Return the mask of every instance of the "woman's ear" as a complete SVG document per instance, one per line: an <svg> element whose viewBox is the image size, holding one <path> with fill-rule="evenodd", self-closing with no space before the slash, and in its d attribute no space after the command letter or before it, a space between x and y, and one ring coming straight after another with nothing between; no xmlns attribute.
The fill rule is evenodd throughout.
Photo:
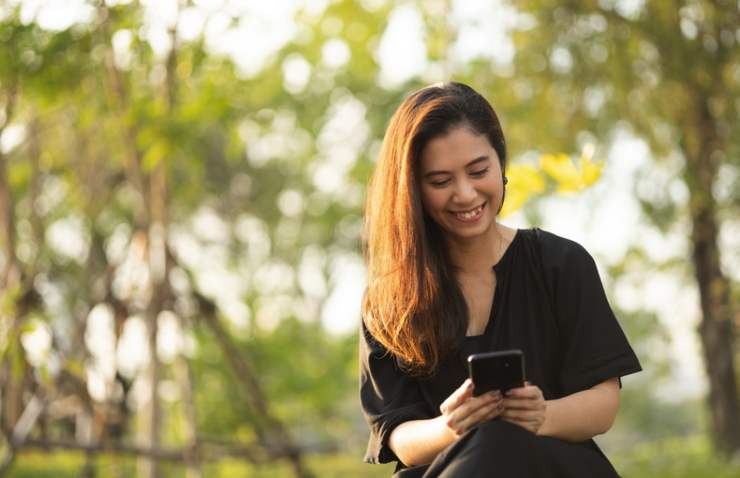
<svg viewBox="0 0 740 478"><path fill-rule="evenodd" d="M503 176L503 184L504 186L502 190L502 195L501 202L496 214L497 215L499 214L503 206L505 200L506 190L506 185L508 182L508 178L505 176Z"/></svg>

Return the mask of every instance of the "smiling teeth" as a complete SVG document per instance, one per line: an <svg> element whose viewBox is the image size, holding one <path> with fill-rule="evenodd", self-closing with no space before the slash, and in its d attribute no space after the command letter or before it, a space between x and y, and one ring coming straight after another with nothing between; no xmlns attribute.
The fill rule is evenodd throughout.
<svg viewBox="0 0 740 478"><path fill-rule="evenodd" d="M482 209L483 205L481 205L471 211L459 213L455 213L457 216L463 219L470 219L474 217L480 213Z"/></svg>

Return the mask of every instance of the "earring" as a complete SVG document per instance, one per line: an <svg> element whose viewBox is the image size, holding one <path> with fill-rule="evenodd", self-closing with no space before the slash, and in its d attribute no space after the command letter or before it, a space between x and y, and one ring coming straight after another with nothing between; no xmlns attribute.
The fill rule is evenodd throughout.
<svg viewBox="0 0 740 478"><path fill-rule="evenodd" d="M508 178L505 176L503 176L503 185L506 185L508 182Z"/></svg>

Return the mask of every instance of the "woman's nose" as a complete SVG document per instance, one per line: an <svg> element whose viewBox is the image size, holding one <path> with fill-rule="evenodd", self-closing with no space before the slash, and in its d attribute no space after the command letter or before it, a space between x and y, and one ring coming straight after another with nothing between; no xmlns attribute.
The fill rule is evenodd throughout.
<svg viewBox="0 0 740 478"><path fill-rule="evenodd" d="M470 202L474 200L477 194L474 186L471 181L463 179L456 182L453 200L461 204L465 204Z"/></svg>

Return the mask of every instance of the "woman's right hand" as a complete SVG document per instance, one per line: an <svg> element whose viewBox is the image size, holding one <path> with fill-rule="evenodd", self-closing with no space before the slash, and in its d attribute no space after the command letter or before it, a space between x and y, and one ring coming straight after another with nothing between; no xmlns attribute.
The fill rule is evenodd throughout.
<svg viewBox="0 0 740 478"><path fill-rule="evenodd" d="M491 391L476 397L473 396L473 384L470 379L466 379L461 386L450 395L440 406L441 417L454 438L458 438L474 426L480 423L498 417L503 411L503 400L500 391Z"/></svg>

